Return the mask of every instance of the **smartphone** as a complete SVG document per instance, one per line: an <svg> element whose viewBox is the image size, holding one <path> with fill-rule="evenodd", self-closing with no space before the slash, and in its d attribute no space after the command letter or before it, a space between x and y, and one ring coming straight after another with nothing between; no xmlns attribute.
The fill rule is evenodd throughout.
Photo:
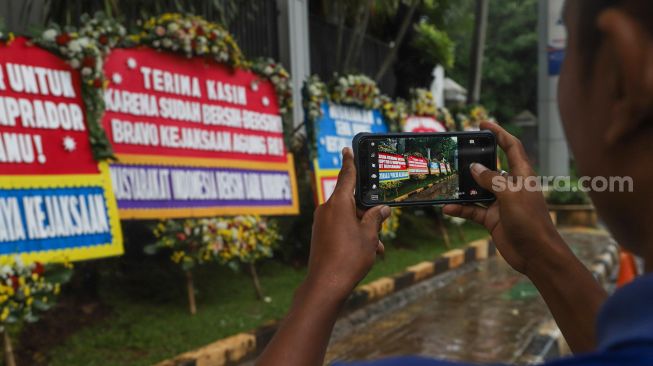
<svg viewBox="0 0 653 366"><path fill-rule="evenodd" d="M492 170L496 170L497 155L496 138L490 131L476 131L472 132L428 133L402 133L380 134L361 133L355 136L353 143L357 172L356 200L359 207L368 208L379 205L400 206L421 206L451 203L489 203L495 200L494 195L477 184L471 175L470 164L474 162L480 163Z"/></svg>

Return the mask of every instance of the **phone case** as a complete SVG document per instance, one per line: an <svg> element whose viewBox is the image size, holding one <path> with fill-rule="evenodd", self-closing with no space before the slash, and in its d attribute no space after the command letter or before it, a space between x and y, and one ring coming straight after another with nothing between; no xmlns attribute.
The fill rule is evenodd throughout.
<svg viewBox="0 0 653 366"><path fill-rule="evenodd" d="M352 143L355 159L357 174L355 197L358 208L368 209L379 205L366 204L362 199L361 194L361 171L359 155L359 144L368 136L393 138L410 137L424 137L424 135L453 136L476 135L483 135L491 137L494 141L492 154L495 156L492 166L487 167L492 170L497 170L496 163L497 150L496 145L496 136L490 131L485 130L483 131L457 132L448 132L428 134L422 133L392 133L382 134L360 133L355 136ZM424 201L418 202L409 202L381 203L384 205L395 207L420 207L450 204L489 203L495 202L496 197L491 198L477 199Z"/></svg>

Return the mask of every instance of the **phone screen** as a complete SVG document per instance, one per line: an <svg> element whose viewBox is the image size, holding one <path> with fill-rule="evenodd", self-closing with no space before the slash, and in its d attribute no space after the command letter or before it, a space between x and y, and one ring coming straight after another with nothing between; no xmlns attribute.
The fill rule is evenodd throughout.
<svg viewBox="0 0 653 366"><path fill-rule="evenodd" d="M357 153L358 177L357 198L362 206L371 206L383 204L398 206L437 204L451 202L477 202L494 200L494 195L479 186L472 178L469 165L474 162L481 163L491 169L496 169L496 144L494 136L488 132L473 132L469 133L365 135L356 139L355 149Z"/></svg>

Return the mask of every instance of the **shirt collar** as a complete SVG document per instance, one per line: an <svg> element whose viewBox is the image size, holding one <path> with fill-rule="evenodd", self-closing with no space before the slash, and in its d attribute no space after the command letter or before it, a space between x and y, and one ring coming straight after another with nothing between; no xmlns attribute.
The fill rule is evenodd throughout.
<svg viewBox="0 0 653 366"><path fill-rule="evenodd" d="M653 273L636 279L631 283L618 290L605 302L598 316L597 331L598 346L600 350L612 349L629 344L648 342L653 343Z"/></svg>

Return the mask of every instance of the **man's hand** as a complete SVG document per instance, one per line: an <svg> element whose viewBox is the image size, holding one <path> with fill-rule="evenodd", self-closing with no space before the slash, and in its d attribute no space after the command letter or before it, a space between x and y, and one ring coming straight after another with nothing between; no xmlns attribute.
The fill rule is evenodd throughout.
<svg viewBox="0 0 653 366"><path fill-rule="evenodd" d="M480 127L492 131L496 136L500 147L506 152L511 171L506 177L479 164L473 164L471 168L474 179L484 188L492 191L498 199L487 209L475 206L449 205L444 208L445 214L467 218L485 226L492 236L494 242L504 258L512 267L528 276L537 288L549 307L572 350L576 352L587 352L595 349L595 321L600 307L608 295L583 264L576 258L557 231L549 215L547 205L540 190L530 191L524 188L510 190L510 183L520 179L524 180L529 177L534 177L535 173L529 164L521 142L496 124L484 122ZM519 188L518 184L512 188Z"/></svg>
<svg viewBox="0 0 653 366"><path fill-rule="evenodd" d="M377 206L363 213L357 213L354 193L356 182L356 171L352 150L346 147L343 151L343 163L334 192L327 202L317 208L315 212L311 244L307 283L317 286L337 297L346 298L359 281L363 279L374 263L377 253L383 252L384 246L379 240L378 233L384 220L390 216L390 208L386 206Z"/></svg>
<svg viewBox="0 0 653 366"><path fill-rule="evenodd" d="M343 164L334 193L326 203L318 208L315 213L307 279L296 292L293 304L281 326L257 362L257 366L317 366L323 364L325 352L331 332L343 302L359 281L367 274L374 263L377 252L384 250L377 236L382 223L390 214L390 208L386 206L376 207L365 212L357 212L354 196L356 172L351 149L343 149Z"/></svg>
<svg viewBox="0 0 653 366"><path fill-rule="evenodd" d="M520 141L495 123L482 122L481 128L488 129L496 135L498 143L507 155L511 171L509 176L504 176L477 163L472 164L471 173L480 186L493 192L498 199L488 209L476 206L448 205L444 207L444 213L453 216L463 217L474 221L486 227L502 255L510 265L518 271L527 274L532 261L550 257L560 250L565 250L566 246L560 237L550 217L545 200L541 191L530 191L526 189L512 190L510 184L531 177L535 177L535 173L529 164L523 147ZM512 187L518 187L514 183Z"/></svg>

